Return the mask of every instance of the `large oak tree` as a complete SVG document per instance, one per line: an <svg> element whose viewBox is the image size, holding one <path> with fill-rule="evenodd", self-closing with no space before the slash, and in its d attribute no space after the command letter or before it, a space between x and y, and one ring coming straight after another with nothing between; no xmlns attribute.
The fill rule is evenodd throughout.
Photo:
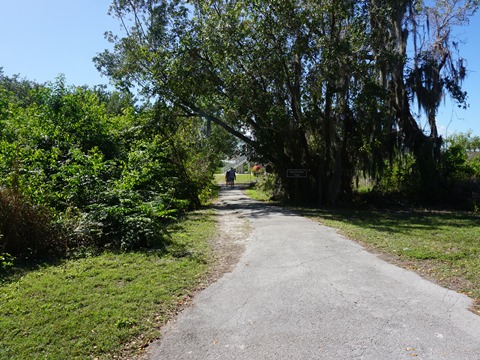
<svg viewBox="0 0 480 360"><path fill-rule="evenodd" d="M121 21L125 32L120 35L108 34L115 47L95 57L97 66L120 86L139 89L149 102L155 101L183 113L186 118L196 116L223 128L247 144L252 154L273 166L279 180L279 187L290 196L333 204L351 196L353 178L360 169L374 175L394 150L411 151L416 157L422 185L427 190L429 181L436 178L436 159L441 141L436 128L435 114L446 89L461 103L466 99L459 86L465 74L464 64L455 54L450 32L453 26L465 24L478 5L478 1L439 0L429 8L424 2L408 0L321 1L305 0L205 0L201 1L147 0L114 0L110 12ZM287 168L307 168L310 175L299 184L294 184L286 176ZM425 111L430 129L430 135L423 132L412 110L415 102Z"/></svg>

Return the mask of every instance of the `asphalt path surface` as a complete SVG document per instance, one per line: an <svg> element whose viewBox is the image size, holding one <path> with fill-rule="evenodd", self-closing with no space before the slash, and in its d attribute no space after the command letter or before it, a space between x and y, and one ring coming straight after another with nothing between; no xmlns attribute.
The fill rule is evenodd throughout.
<svg viewBox="0 0 480 360"><path fill-rule="evenodd" d="M433 284L414 273L385 262L356 243L337 234L335 230L321 225L281 208L257 203L249 199L238 189L222 191L218 211L235 211L237 215L248 219L252 228L244 253L235 268L195 297L193 304L163 328L161 340L150 347L147 354L150 359L277 359L452 359L459 360L480 359L480 317L469 311L471 300L466 296Z"/></svg>

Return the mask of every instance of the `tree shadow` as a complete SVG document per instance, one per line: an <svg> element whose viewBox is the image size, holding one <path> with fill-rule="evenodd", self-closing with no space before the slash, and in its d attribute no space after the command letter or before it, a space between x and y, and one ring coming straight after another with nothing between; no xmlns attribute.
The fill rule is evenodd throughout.
<svg viewBox="0 0 480 360"><path fill-rule="evenodd" d="M237 186L233 189L224 188L220 189L220 200L210 207L220 212L225 211L236 212L240 213L244 216L254 218L259 218L281 214L285 216L298 216L299 214L294 210L284 206L280 203L267 203L251 199L242 192L248 186Z"/></svg>
<svg viewBox="0 0 480 360"><path fill-rule="evenodd" d="M363 228L370 228L389 233L407 233L413 230L420 230L437 231L446 225L456 227L465 227L472 228L480 226L480 216L469 212L407 209L378 209L340 208L298 208L297 212L305 216L320 217L329 220L343 222L347 222Z"/></svg>
<svg viewBox="0 0 480 360"><path fill-rule="evenodd" d="M480 215L471 212L461 211L452 211L429 209L418 209L398 206L394 207L390 206L383 208L374 208L357 206L329 207L296 206L291 204L279 203L267 203L250 199L241 190L247 187L239 186L236 190L220 189L220 200L211 207L218 211L236 211L243 212L247 217L258 218L280 213L285 216L295 216L318 217L329 220L351 223L359 227L373 229L387 233L408 233L415 230L436 231L447 225L453 227L471 228L480 227Z"/></svg>

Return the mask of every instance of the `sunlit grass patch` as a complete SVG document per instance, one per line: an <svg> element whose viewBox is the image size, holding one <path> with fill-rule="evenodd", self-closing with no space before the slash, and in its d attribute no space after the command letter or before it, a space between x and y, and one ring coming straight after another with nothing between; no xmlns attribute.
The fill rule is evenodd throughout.
<svg viewBox="0 0 480 360"><path fill-rule="evenodd" d="M253 187L245 190L246 195L255 200L260 201L268 202L271 200L271 196L265 192L256 188L257 187Z"/></svg>
<svg viewBox="0 0 480 360"><path fill-rule="evenodd" d="M32 359L36 358L63 359L110 358L127 346L135 350L159 335L158 328L169 317L188 294L196 288L208 272L211 255L207 240L214 235L215 229L212 212L194 213L190 219L178 225L172 236L172 245L164 252L151 251L124 253L105 252L101 255L66 261L58 265L45 265L33 271L27 271L18 279L9 279L0 285L0 359Z"/></svg>
<svg viewBox="0 0 480 360"><path fill-rule="evenodd" d="M237 172L236 177L235 184L248 184L253 183L256 181L256 177L254 175L250 174L238 174ZM225 185L225 174L214 174L214 179L216 183L221 185Z"/></svg>

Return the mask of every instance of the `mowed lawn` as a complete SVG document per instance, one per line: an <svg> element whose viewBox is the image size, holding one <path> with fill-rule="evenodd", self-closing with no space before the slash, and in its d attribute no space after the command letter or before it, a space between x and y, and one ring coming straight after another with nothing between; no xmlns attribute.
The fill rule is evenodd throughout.
<svg viewBox="0 0 480 360"><path fill-rule="evenodd" d="M248 174L238 174L237 172L236 177L235 184L246 184L255 183L257 179L254 175ZM225 185L225 174L215 174L214 177L215 182L220 185Z"/></svg>
<svg viewBox="0 0 480 360"><path fill-rule="evenodd" d="M111 359L123 354L127 359L160 335L159 327L190 299L191 294L204 281L214 259L208 242L215 234L215 219L212 211L201 211L192 214L174 228L170 238L170 245L166 250L119 253L109 252L68 260L54 264L42 264L33 269L19 271L16 276L5 278L0 282L0 359L10 360L41 359Z"/></svg>

